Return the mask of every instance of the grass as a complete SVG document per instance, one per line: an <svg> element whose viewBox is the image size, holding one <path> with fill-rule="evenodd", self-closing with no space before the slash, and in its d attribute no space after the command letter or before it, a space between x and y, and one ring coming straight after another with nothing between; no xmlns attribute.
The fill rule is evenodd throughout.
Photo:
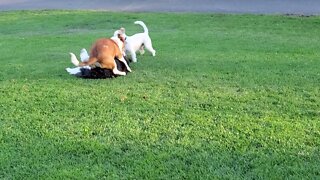
<svg viewBox="0 0 320 180"><path fill-rule="evenodd" d="M318 179L320 175L320 59L320 16L305 17L274 15L175 14L171 13L122 13L87 11L14 11L0 13L0 97L0 179ZM134 72L125 77L102 80L85 80L68 75L64 69L71 66L68 51L78 54L81 48L89 48L94 40L100 37L110 37L116 28L125 27L128 35L143 31L141 27L132 23L136 20L143 20L147 25L158 56L152 57L149 53L138 57L138 63L130 64Z"/></svg>

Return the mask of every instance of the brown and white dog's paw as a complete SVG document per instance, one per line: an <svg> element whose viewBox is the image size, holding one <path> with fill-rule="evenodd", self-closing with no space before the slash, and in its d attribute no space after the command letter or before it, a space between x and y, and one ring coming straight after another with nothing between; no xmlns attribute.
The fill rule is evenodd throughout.
<svg viewBox="0 0 320 180"><path fill-rule="evenodd" d="M126 72L119 71L116 67L115 69L114 67L113 72L116 76L117 75L125 76L126 74Z"/></svg>

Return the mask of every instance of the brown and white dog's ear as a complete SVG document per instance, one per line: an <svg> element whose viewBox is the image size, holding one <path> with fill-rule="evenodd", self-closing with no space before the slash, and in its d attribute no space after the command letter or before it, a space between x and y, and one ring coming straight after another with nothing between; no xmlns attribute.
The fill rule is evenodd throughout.
<svg viewBox="0 0 320 180"><path fill-rule="evenodd" d="M118 31L118 37L124 44L125 38L125 28L120 28Z"/></svg>
<svg viewBox="0 0 320 180"><path fill-rule="evenodd" d="M121 34L125 34L125 28L121 27L119 30Z"/></svg>
<svg viewBox="0 0 320 180"><path fill-rule="evenodd" d="M118 34L118 38L124 43L125 39L121 34Z"/></svg>

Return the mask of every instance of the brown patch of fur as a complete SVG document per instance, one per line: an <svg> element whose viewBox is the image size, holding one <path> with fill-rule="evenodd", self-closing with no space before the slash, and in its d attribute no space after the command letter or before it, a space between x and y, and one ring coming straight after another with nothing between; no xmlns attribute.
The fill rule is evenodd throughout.
<svg viewBox="0 0 320 180"><path fill-rule="evenodd" d="M122 58L122 54L118 46L113 40L105 38L101 38L103 39L98 39L93 45L91 49L91 51L89 61L80 63L79 66L84 66L91 65L97 62L100 64L101 68L112 69L114 69L116 67L115 58Z"/></svg>

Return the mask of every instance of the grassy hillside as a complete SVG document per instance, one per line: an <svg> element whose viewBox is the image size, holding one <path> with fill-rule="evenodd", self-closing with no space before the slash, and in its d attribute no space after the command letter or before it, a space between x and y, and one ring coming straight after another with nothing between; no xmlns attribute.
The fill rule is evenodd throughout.
<svg viewBox="0 0 320 180"><path fill-rule="evenodd" d="M64 179L68 178L87 179L210 179L214 178L239 179L286 179L316 179L320 177L320 49L320 17L201 14L116 13L88 11L13 11L15 12L0 12L0 179ZM79 79L66 73L64 68L71 67L68 52L78 53L83 46L88 49L96 38L111 36L118 27L125 27L128 35L143 31L141 27L132 23L137 20L143 20L148 27L157 54L154 58L148 53L142 56L138 55L138 63L132 64L133 73L115 79L93 80Z"/></svg>

